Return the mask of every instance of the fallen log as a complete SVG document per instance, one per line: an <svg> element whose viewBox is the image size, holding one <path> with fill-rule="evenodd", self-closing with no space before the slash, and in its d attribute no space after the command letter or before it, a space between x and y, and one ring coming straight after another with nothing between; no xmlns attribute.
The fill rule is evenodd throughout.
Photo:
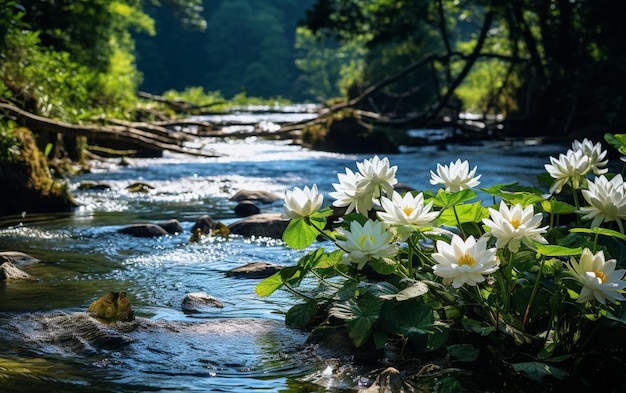
<svg viewBox="0 0 626 393"><path fill-rule="evenodd" d="M12 104L0 102L0 109L10 112L15 116L19 123L37 133L55 133L70 137L85 137L89 140L95 140L103 142L125 143L145 149L155 151L163 151L167 150L172 152L205 157L219 157L217 153L208 152L184 146L190 139L182 133L155 133L151 131L138 129L132 126L132 123L120 125L74 124L51 119L28 112Z"/></svg>

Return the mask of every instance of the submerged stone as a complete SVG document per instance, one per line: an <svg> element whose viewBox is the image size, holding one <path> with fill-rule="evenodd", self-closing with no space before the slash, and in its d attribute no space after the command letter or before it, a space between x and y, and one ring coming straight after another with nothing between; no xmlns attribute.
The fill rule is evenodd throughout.
<svg viewBox="0 0 626 393"><path fill-rule="evenodd" d="M232 223L229 227L231 233L249 237L254 236L268 237L276 239L281 239L283 233L289 224L289 220L283 219L279 213L264 213L250 216L236 222Z"/></svg>
<svg viewBox="0 0 626 393"><path fill-rule="evenodd" d="M224 306L222 302L219 299L204 292L195 292L193 293L188 293L183 300L181 306L183 311L189 313L197 313L201 312L205 309L210 308L223 308Z"/></svg>
<svg viewBox="0 0 626 393"><path fill-rule="evenodd" d="M266 262L254 262L232 269L225 274L230 277L251 278L264 278L268 277L277 272L281 270L281 266Z"/></svg>

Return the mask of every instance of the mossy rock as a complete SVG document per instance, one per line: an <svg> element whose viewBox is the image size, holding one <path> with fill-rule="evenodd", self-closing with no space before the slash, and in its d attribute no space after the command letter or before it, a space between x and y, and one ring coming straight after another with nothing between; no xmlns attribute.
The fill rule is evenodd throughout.
<svg viewBox="0 0 626 393"><path fill-rule="evenodd" d="M12 196L5 199L0 206L0 215L13 215L22 213L69 212L77 205L65 182L55 181L51 176L46 159L38 148L34 136L31 131L25 128L16 128L13 133L17 142L12 149L13 153L0 159L0 182L3 194Z"/></svg>
<svg viewBox="0 0 626 393"><path fill-rule="evenodd" d="M93 315L96 318L105 322L117 322L115 321L125 322L134 321L135 316L129 300L125 292L110 292L91 303L87 311Z"/></svg>
<svg viewBox="0 0 626 393"><path fill-rule="evenodd" d="M368 127L358 120L351 111L344 111L333 115L326 120L326 122L313 124L305 129L302 136L302 144L306 147L317 150L341 153L365 153L394 154L399 152L397 144L390 138L389 133L381 129L377 129L373 127Z"/></svg>

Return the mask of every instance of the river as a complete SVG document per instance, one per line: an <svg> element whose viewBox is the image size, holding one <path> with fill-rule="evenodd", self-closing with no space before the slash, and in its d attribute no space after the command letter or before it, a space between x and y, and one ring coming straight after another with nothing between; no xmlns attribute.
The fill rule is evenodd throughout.
<svg viewBox="0 0 626 393"><path fill-rule="evenodd" d="M131 166L117 166L118 160L94 164L92 171L69 179L71 191L81 206L74 213L36 216L26 214L21 221L0 226L0 250L22 251L39 259L43 262L23 268L37 280L0 282L0 383L3 391L90 392L187 391L223 392L351 392L363 387L365 370L345 359L327 359L305 345L306 332L290 329L283 325L283 314L295 300L282 291L264 299L255 295L256 280L227 277L225 272L250 262L262 261L285 265L293 264L302 253L288 249L281 241L266 238L206 237L199 243L188 243L196 218L207 213L215 220L228 224L237 220L233 210L236 203L228 199L240 190L263 190L282 195L286 189L315 184L327 195L338 175L370 155L346 155L307 150L288 141L272 141L250 138L233 140L211 139L206 147L222 155L216 158L200 158L166 153L162 158L134 159ZM392 165L398 165L397 179L417 189L432 189L429 171L459 158L468 160L471 167L477 166L483 186L519 181L531 185L551 156L566 151L566 146L492 142L468 146L407 148L398 154L388 155ZM83 331L94 323L84 314L91 301L111 291L126 291L140 323L136 329L127 331L105 326L96 327L97 333ZM137 238L117 233L120 228L136 223L161 222L172 219L180 221L185 233L157 238ZM224 307L191 314L183 312L180 304L186 294L203 291L222 300ZM77 185L88 180L110 184L111 189L103 191L80 190ZM125 187L139 180L155 187L147 193L132 193ZM261 206L263 212L281 212L281 202Z"/></svg>

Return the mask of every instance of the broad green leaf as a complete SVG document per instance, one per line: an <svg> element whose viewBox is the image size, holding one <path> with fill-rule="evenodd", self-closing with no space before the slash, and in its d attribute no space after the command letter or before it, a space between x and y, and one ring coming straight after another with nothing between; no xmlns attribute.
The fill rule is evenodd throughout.
<svg viewBox="0 0 626 393"><path fill-rule="evenodd" d="M343 251L339 249L327 254L325 254L319 259L314 267L315 268L321 269L335 266L341 262L342 257L344 253Z"/></svg>
<svg viewBox="0 0 626 393"><path fill-rule="evenodd" d="M367 340L371 334L371 330L373 321L363 317L359 317L346 323L347 328L349 337L353 343L357 348L361 347Z"/></svg>
<svg viewBox="0 0 626 393"><path fill-rule="evenodd" d="M475 202L475 203L456 206L454 207L447 208L443 210L439 218L438 223L442 225L456 226L460 222L461 224L466 223L476 223L481 222L483 218L489 217L489 213L488 209L482 206L481 202ZM454 214L456 209L456 215ZM458 223L457 220L457 215L458 217Z"/></svg>
<svg viewBox="0 0 626 393"><path fill-rule="evenodd" d="M431 307L418 301L416 298L410 300L401 302L386 302L383 311L383 318L381 318L382 324L386 330L392 333L401 334L407 337L418 340L423 338L422 336L436 333L439 329L435 326L433 313Z"/></svg>
<svg viewBox="0 0 626 393"><path fill-rule="evenodd" d="M535 194L526 192L516 192L514 193L504 192L497 194L502 197L502 199L510 205L514 205L519 204L523 207L537 203L545 201L545 198L540 195Z"/></svg>
<svg viewBox="0 0 626 393"><path fill-rule="evenodd" d="M579 233L587 233L597 235L595 234L611 237L617 238L626 241L626 235L616 231L604 228L595 227L590 229L586 228L574 228L570 229L570 232Z"/></svg>
<svg viewBox="0 0 626 393"><path fill-rule="evenodd" d="M470 344L459 344L455 345L451 345L446 348L449 354L458 360L464 362L471 362L475 361L478 357L480 353L479 349Z"/></svg>
<svg viewBox="0 0 626 393"><path fill-rule="evenodd" d="M314 299L303 304L297 304L291 307L287 312L285 317L285 321L286 325L301 328L305 328L317 313L318 311L317 303Z"/></svg>
<svg viewBox="0 0 626 393"><path fill-rule="evenodd" d="M537 252L542 255L555 257L556 256L567 256L578 255L582 253L582 249L579 247L575 248L571 248L555 245L550 245L542 244L537 242L533 242Z"/></svg>
<svg viewBox="0 0 626 393"><path fill-rule="evenodd" d="M288 282L292 283L301 281L302 278L300 269L296 266L288 266L290 267L285 267L281 269L278 273L280 274L281 278L284 283L288 283Z"/></svg>
<svg viewBox="0 0 626 393"><path fill-rule="evenodd" d="M466 189L454 193L448 192L441 190L432 200L434 206L445 208L459 205L467 201L474 199L477 195L474 191L470 189Z"/></svg>
<svg viewBox="0 0 626 393"><path fill-rule="evenodd" d="M389 275L395 272L397 268L398 264L395 260L388 258L371 258L370 264L374 271L380 274L385 275Z"/></svg>
<svg viewBox="0 0 626 393"><path fill-rule="evenodd" d="M626 134L619 134L605 133L604 137L605 141L615 148L616 149L622 154L626 154Z"/></svg>
<svg viewBox="0 0 626 393"><path fill-rule="evenodd" d="M324 248L320 248L306 254L299 259L298 264L304 271L308 271L315 267L323 257L324 253Z"/></svg>
<svg viewBox="0 0 626 393"><path fill-rule="evenodd" d="M388 335L384 332L379 331L375 331L372 336L373 341L376 348L379 349L383 349L388 339Z"/></svg>
<svg viewBox="0 0 626 393"><path fill-rule="evenodd" d="M565 202L560 201L553 199L549 201L546 200L542 202L542 206L543 210L547 213L564 215L565 214L573 214L577 211L576 207Z"/></svg>
<svg viewBox="0 0 626 393"><path fill-rule="evenodd" d="M340 304L336 304L330 309L329 314L340 319L345 319L349 337L357 348L362 346L369 337L372 332L371 330L374 322L379 318L381 308L383 304L383 300L374 296L367 296L367 295L355 302L346 303Z"/></svg>
<svg viewBox="0 0 626 393"><path fill-rule="evenodd" d="M373 294L372 295L384 298L385 295L395 295L401 290L394 285L386 281L378 281L380 282L365 283L361 285L366 287L369 293Z"/></svg>
<svg viewBox="0 0 626 393"><path fill-rule="evenodd" d="M384 299L389 300L403 301L412 299L418 297L422 296L428 292L428 286L422 282L416 281L411 285L403 289L396 293L392 294L387 294L378 296Z"/></svg>
<svg viewBox="0 0 626 393"><path fill-rule="evenodd" d="M297 218L290 221L282 236L282 240L293 249L302 249L307 247L314 242L319 234L318 230L311 225L307 224L304 218Z"/></svg>
<svg viewBox="0 0 626 393"><path fill-rule="evenodd" d="M523 362L521 363L513 363L511 364L514 370L525 375L529 378L533 380L538 382L542 382L543 378L547 376L552 376L558 379L563 379L569 376L569 375L566 371L548 364L539 362Z"/></svg>
<svg viewBox="0 0 626 393"><path fill-rule="evenodd" d="M497 329L493 326L485 326L480 322L476 320L464 317L461 322L464 327L467 331L479 334L482 336L487 336Z"/></svg>
<svg viewBox="0 0 626 393"><path fill-rule="evenodd" d="M482 188L478 188L482 191L491 195L495 195L501 192L503 189L513 187L511 186L515 186L519 183L512 183L508 184L497 184L490 187Z"/></svg>
<svg viewBox="0 0 626 393"><path fill-rule="evenodd" d="M280 288L283 284L283 280L281 276L281 272L280 271L266 278L257 284L256 289L256 293L258 296L265 297L270 295L276 290Z"/></svg>

